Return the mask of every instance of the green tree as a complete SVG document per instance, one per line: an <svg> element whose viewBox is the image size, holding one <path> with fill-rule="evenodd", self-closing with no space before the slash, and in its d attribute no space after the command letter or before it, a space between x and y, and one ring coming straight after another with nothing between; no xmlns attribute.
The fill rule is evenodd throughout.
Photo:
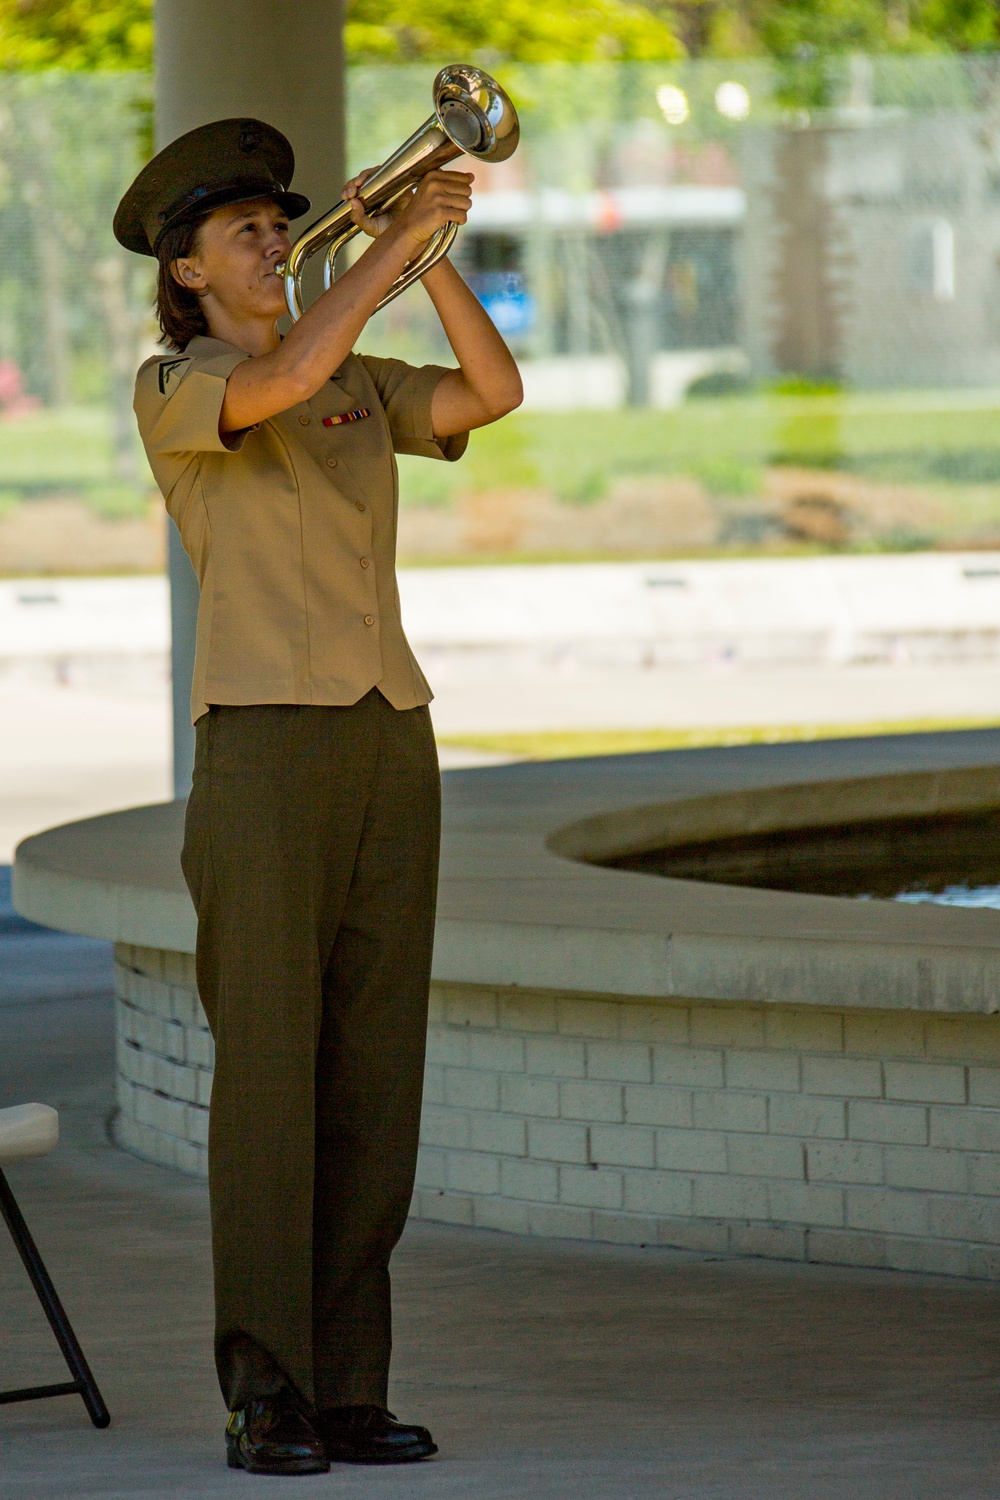
<svg viewBox="0 0 1000 1500"><path fill-rule="evenodd" d="M350 0L345 35L348 56L353 60L375 61L414 60L423 57L493 57L522 62L672 59L684 53L667 16L654 15L647 6L627 0L522 0L433 0L416 8L405 0Z"/></svg>
<svg viewBox="0 0 1000 1500"><path fill-rule="evenodd" d="M150 69L152 58L152 0L0 0L0 67L10 70L60 67L69 70Z"/></svg>
<svg viewBox="0 0 1000 1500"><path fill-rule="evenodd" d="M905 35L909 29L919 37L958 50L986 50L1000 47L1000 11L995 0L902 0L899 4L890 7L891 20Z"/></svg>
<svg viewBox="0 0 1000 1500"><path fill-rule="evenodd" d="M959 51L984 50L1000 46L1000 8L995 0L647 0L651 10L674 29L689 56L764 53L786 60L815 54L860 51L922 51L947 47Z"/></svg>
<svg viewBox="0 0 1000 1500"><path fill-rule="evenodd" d="M349 0L346 36L348 55L352 61L405 61L419 58L487 54L519 61L580 61L608 58L651 60L677 57L683 53L668 18L656 16L639 0L553 0L541 6L533 0L468 0L430 0L417 9L401 0ZM149 69L152 59L152 0L0 0L0 68L35 69L56 66L69 69Z"/></svg>
<svg viewBox="0 0 1000 1500"><path fill-rule="evenodd" d="M707 56L770 55L789 62L831 53L866 51L987 50L1000 47L1000 3L996 0L545 0L424 0L418 10L405 0L348 0L346 43L350 61L407 61L465 56L520 62L624 60L635 61ZM58 67L70 70L149 69L153 58L153 0L0 0L0 69L19 70Z"/></svg>

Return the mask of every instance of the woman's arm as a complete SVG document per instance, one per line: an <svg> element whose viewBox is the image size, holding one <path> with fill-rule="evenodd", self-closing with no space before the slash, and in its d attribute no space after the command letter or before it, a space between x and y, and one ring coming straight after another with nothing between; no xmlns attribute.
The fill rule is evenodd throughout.
<svg viewBox="0 0 1000 1500"><path fill-rule="evenodd" d="M431 413L434 437L446 437L491 423L517 407L523 399L522 383L515 361L488 314L449 261L444 259L424 274L423 283L435 307L460 368L448 371L440 380L433 394Z"/></svg>
<svg viewBox="0 0 1000 1500"><path fill-rule="evenodd" d="M462 173L437 171L428 173L406 205L351 268L314 302L274 351L241 362L229 377L219 425L222 434L246 429L313 396L347 356L371 316L398 276L437 230L449 222L465 223L471 200L471 176Z"/></svg>
<svg viewBox="0 0 1000 1500"><path fill-rule="evenodd" d="M445 437L491 423L517 407L523 399L523 389L516 363L490 317L446 257L421 277L432 300L460 368L448 371L439 381L432 400L432 422L434 437ZM354 221L379 243L406 215L407 209L395 218L398 208L373 218L364 211L362 189L370 169L349 180L343 195L356 204ZM471 186L472 174L444 173L462 178Z"/></svg>

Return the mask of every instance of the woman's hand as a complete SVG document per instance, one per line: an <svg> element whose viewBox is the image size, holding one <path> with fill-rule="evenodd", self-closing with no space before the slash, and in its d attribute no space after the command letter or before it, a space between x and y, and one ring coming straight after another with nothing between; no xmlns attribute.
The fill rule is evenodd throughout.
<svg viewBox="0 0 1000 1500"><path fill-rule="evenodd" d="M367 213L361 192L364 183L376 169L367 167L346 183L342 191L342 197L349 205L354 223L367 235L374 238L383 232L393 222L393 212L385 212L371 217Z"/></svg>
<svg viewBox="0 0 1000 1500"><path fill-rule="evenodd" d="M466 222L471 205L473 174L453 171L435 170L426 174L415 189L401 196L386 212L370 216L366 211L361 188L374 169L367 169L344 184L343 197L349 204L354 223L371 237L376 237L393 225L397 225L400 232L412 246L414 252L419 251L439 229L450 223L462 225Z"/></svg>

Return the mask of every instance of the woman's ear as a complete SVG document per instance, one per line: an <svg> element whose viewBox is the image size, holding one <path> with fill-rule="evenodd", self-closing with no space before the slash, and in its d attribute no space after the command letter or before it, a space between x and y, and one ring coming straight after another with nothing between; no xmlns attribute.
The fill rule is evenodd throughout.
<svg viewBox="0 0 1000 1500"><path fill-rule="evenodd" d="M206 284L203 272L189 258L178 258L171 263L170 272L174 280L181 286L188 290L195 292L202 290Z"/></svg>

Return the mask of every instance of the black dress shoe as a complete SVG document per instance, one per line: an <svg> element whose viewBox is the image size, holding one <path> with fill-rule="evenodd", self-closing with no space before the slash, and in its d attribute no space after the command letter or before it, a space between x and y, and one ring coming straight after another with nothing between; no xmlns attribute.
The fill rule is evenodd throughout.
<svg viewBox="0 0 1000 1500"><path fill-rule="evenodd" d="M322 1442L315 1429L289 1398L277 1397L255 1401L231 1413L226 1428L227 1463L230 1468L241 1468L250 1473L266 1475L293 1475L327 1472L330 1466Z"/></svg>
<svg viewBox="0 0 1000 1500"><path fill-rule="evenodd" d="M424 1427L399 1423L391 1413L381 1407L372 1405L353 1405L321 1411L318 1416L318 1425L327 1455L331 1461L364 1464L382 1464L410 1462L429 1457L438 1451L428 1430Z"/></svg>

